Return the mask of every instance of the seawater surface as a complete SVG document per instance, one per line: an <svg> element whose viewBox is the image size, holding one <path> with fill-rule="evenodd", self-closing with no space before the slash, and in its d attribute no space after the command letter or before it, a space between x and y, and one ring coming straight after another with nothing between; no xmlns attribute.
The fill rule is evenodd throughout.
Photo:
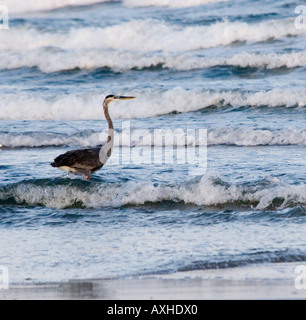
<svg viewBox="0 0 306 320"><path fill-rule="evenodd" d="M8 267L11 283L19 283L29 279L36 281L63 281L71 279L112 278L245 266L256 264L306 261L305 108L306 29L295 28L295 2L284 0L271 1L153 0L92 1L88 0L24 2L17 0L4 0L10 11L10 30L0 30L0 234L1 243L0 265ZM107 126L101 105L104 97L109 94L136 96L135 100L114 103L110 109L117 135L116 146L124 161L116 161L116 154L89 182L53 169L50 164L56 156L74 148L94 147L107 140ZM155 130L207 130L207 166L202 174L191 175L189 164L142 162L142 155L161 145L151 137ZM196 140L188 141L184 139L176 139L175 150L192 146L197 149ZM134 157L131 163L123 157L132 153ZM125 125L130 127L131 135L125 134Z"/></svg>

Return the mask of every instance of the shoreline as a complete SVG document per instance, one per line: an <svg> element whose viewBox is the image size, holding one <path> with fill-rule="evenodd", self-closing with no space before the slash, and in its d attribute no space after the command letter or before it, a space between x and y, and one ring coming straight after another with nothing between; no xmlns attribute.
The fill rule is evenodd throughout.
<svg viewBox="0 0 306 320"><path fill-rule="evenodd" d="M173 274L114 279L73 280L55 283L39 283L13 284L6 290L0 290L0 300L227 300L292 299L306 299L306 289L296 289L295 284L296 275L295 267L303 263L270 263L272 264L254 265L245 267L210 270L201 270L178 272Z"/></svg>

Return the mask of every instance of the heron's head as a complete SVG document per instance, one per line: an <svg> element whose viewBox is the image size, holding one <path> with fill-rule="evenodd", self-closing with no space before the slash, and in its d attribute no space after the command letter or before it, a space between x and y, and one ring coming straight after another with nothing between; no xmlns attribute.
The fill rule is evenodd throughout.
<svg viewBox="0 0 306 320"><path fill-rule="evenodd" d="M104 106L108 106L109 103L114 101L123 100L133 99L136 97L125 96L121 96L109 95L105 97L103 104Z"/></svg>

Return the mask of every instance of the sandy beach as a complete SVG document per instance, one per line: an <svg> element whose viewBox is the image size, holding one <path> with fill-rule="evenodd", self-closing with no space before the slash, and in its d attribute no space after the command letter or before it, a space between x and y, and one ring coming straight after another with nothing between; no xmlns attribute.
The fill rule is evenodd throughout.
<svg viewBox="0 0 306 320"><path fill-rule="evenodd" d="M36 283L12 284L8 290L0 290L0 300L107 300L190 300L225 299L236 300L245 299L249 300L256 299L306 299L306 289L295 289L295 267L300 264L294 263L276 263L257 266L251 266L239 268L212 270L204 270L184 272L166 275L123 279L110 279L76 280L58 283Z"/></svg>

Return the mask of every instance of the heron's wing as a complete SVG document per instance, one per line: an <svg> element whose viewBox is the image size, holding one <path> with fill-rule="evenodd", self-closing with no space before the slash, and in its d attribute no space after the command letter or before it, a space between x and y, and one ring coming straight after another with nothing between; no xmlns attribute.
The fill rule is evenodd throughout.
<svg viewBox="0 0 306 320"><path fill-rule="evenodd" d="M94 170L98 168L102 167L103 164L101 163L99 155L100 151L100 148L93 148L91 149L85 149L69 151L57 157L54 161L54 166L59 167L63 167L65 166L78 169L87 170Z"/></svg>

